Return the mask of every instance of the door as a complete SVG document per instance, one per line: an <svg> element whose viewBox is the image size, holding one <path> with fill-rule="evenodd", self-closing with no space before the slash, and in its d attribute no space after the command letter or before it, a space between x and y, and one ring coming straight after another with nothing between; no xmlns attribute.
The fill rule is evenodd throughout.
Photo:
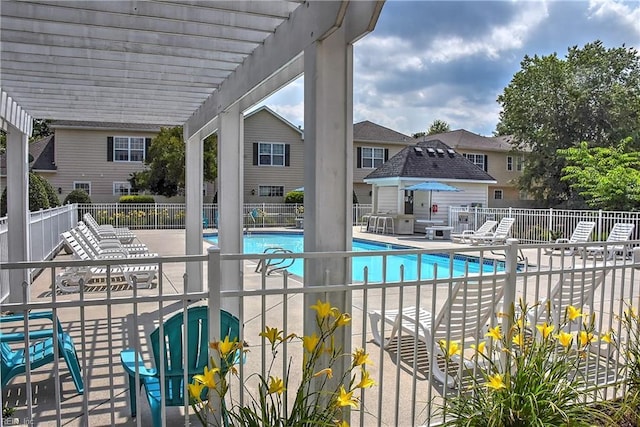
<svg viewBox="0 0 640 427"><path fill-rule="evenodd" d="M405 190L404 193L404 214L408 215L412 215L413 214L414 192L415 191L411 191Z"/></svg>

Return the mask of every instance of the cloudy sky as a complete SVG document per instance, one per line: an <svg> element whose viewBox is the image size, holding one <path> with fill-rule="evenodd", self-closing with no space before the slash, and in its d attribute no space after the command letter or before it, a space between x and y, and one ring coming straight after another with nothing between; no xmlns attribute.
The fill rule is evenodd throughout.
<svg viewBox="0 0 640 427"><path fill-rule="evenodd" d="M496 126L500 109L496 99L519 69L524 56L557 54L564 58L570 46L581 46L600 39L607 48L623 46L640 48L640 1L605 0L551 1L421 1L387 0L374 32L357 42L354 48L354 122L369 120L407 134L426 130L435 119L445 120L454 129L462 128L483 135L491 135ZM296 125L303 125L303 77L262 102Z"/></svg>

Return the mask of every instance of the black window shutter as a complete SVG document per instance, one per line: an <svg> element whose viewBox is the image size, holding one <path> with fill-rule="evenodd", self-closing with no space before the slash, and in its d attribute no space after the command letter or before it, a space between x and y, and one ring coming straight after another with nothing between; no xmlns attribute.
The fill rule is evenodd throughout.
<svg viewBox="0 0 640 427"><path fill-rule="evenodd" d="M258 143L253 143L253 165L258 165Z"/></svg>
<svg viewBox="0 0 640 427"><path fill-rule="evenodd" d="M389 149L386 149L385 147L384 152L384 162L387 162L389 158Z"/></svg>
<svg viewBox="0 0 640 427"><path fill-rule="evenodd" d="M113 162L113 156L114 142L113 137L107 137L107 161L109 162Z"/></svg>
<svg viewBox="0 0 640 427"><path fill-rule="evenodd" d="M484 155L484 170L485 172L488 171L488 156L486 155Z"/></svg>
<svg viewBox="0 0 640 427"><path fill-rule="evenodd" d="M285 144L285 166L290 166L290 144Z"/></svg>
<svg viewBox="0 0 640 427"><path fill-rule="evenodd" d="M145 138L145 151L144 158L147 159L148 159L152 139L150 138Z"/></svg>
<svg viewBox="0 0 640 427"><path fill-rule="evenodd" d="M362 149L361 147L357 147L357 168L361 168L362 166L362 158L361 160L362 154Z"/></svg>

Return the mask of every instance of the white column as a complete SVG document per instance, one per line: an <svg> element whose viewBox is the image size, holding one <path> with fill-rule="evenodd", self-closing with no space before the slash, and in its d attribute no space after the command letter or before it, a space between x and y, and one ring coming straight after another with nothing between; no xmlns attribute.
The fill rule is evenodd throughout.
<svg viewBox="0 0 640 427"><path fill-rule="evenodd" d="M351 219L353 180L353 106L352 65L353 47L345 38L345 31L342 27L323 40L313 44L304 51L305 112L304 173L305 201L304 252L339 251L350 251L352 247L352 223ZM351 282L351 261L343 258L311 259L305 262L304 287L321 286L325 284L345 284ZM305 299L305 321L304 330L306 335L315 332L315 312L308 308L320 297L310 293ZM328 295L331 304L344 312L351 307L350 292L337 292ZM349 346L350 340L343 340L344 336L336 336L337 341ZM347 353L351 348L343 348ZM339 371L335 376L340 379Z"/></svg>
<svg viewBox="0 0 640 427"><path fill-rule="evenodd" d="M244 145L243 116L239 110L239 105L235 104L220 115L220 124L218 132L218 178L219 232L218 243L222 253L243 253L243 169ZM242 282L242 274L243 262L239 261L224 261L221 266L221 291L239 289ZM221 302L221 307L236 315L239 315L239 299L226 299Z"/></svg>
<svg viewBox="0 0 640 427"><path fill-rule="evenodd" d="M378 211L378 202L379 186L377 185L372 185L372 213L377 213Z"/></svg>
<svg viewBox="0 0 640 427"><path fill-rule="evenodd" d="M28 261L30 257L29 250L29 212L28 197L29 191L28 186L29 182L28 173L28 140L27 135L10 125L7 134L6 158L7 162L7 206L8 226L7 235L9 244L7 258L8 262ZM28 270L9 270L9 302L23 302L23 292L22 283L28 280Z"/></svg>
<svg viewBox="0 0 640 427"><path fill-rule="evenodd" d="M196 135L186 141L187 129L185 125L183 132L185 139L185 172L186 228L185 232L186 244L186 249L185 253L188 255L199 255L203 253L202 207L203 199L202 191L203 187L203 141ZM200 291L204 289L203 280L203 267L201 263L193 262L186 264L187 282L187 291Z"/></svg>

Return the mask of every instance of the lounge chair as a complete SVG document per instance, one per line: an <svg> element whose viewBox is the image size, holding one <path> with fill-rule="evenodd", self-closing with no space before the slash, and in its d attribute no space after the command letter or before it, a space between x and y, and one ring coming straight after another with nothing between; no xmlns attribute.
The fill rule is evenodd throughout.
<svg viewBox="0 0 640 427"><path fill-rule="evenodd" d="M27 353L29 357L29 369L33 370L55 362L54 328L33 330L28 333L31 343L28 349L28 354L20 345L24 346L25 334L22 332L0 333L1 371L1 385L2 389L15 377L26 372L27 368ZM72 338L64 332L58 319L56 317L57 331L57 344L59 357L65 361L74 382L75 387L79 394L83 394L84 388L80 365ZM53 323L54 319L52 311L45 312L29 312L29 320L48 319ZM16 315L0 316L0 323L17 322L24 323L24 315ZM16 343L16 347L12 348L8 343Z"/></svg>
<svg viewBox="0 0 640 427"><path fill-rule="evenodd" d="M497 224L499 222L492 220L488 220L476 230L465 230L461 233L452 233L451 236L452 241L458 241L464 243L471 243L471 237L483 237L489 235Z"/></svg>
<svg viewBox="0 0 640 427"><path fill-rule="evenodd" d="M116 228L110 225L99 225L90 213L86 212L83 216L83 219L86 225L90 228L93 233L101 238L105 238L118 239L121 243L126 244L132 243L137 236L127 228Z"/></svg>
<svg viewBox="0 0 640 427"><path fill-rule="evenodd" d="M373 338L376 343L384 348L388 349L394 337L404 332L415 337L425 343L429 357L429 362L433 377L450 388L455 387L456 380L444 371L439 360L445 356L439 344L440 340L464 342L469 344L481 337L503 295L504 289L504 279L494 281L487 278L481 281L457 282L454 286L445 304L440 310L434 321L431 313L423 309L415 307L405 307L401 310L373 311L369 313ZM384 324L391 324L391 330L388 338L384 337ZM471 368L470 361L464 361L467 368ZM463 362L458 358L457 363ZM430 354L432 347L434 352Z"/></svg>
<svg viewBox="0 0 640 427"><path fill-rule="evenodd" d="M631 248L626 243L631 237L634 228L634 224L624 223L615 223L607 239L603 245L595 246L589 246L583 249L582 253L582 257L585 258L589 256L596 258L600 256L607 259L613 259L618 251L623 253Z"/></svg>
<svg viewBox="0 0 640 427"><path fill-rule="evenodd" d="M81 284L85 284L92 280L108 278L110 273L112 281L122 277L131 287L146 288L150 287L158 272L158 264L142 264L128 265L125 263L127 257L137 257L133 255L127 255L123 253L108 253L100 255L86 250L84 246L76 238L73 231L61 233L62 240L64 238L65 244L73 251L75 258L83 260L107 260L122 259L122 263L111 265L110 268L100 266L82 267L68 267L56 275L56 285L62 292L75 292L79 291Z"/></svg>
<svg viewBox="0 0 640 427"><path fill-rule="evenodd" d="M164 336L160 337L160 328L150 334L150 343L156 368L147 368L139 352L136 359L136 351L132 349L125 349L120 353L121 363L128 376L131 411L133 418L137 412L137 391L135 385L136 370L138 371L140 387L144 387L151 410L153 422L153 426L161 426L161 394L160 379L161 353L164 353L165 406L183 406L185 386L184 381L184 370L186 365L188 383L192 381L194 375L203 373L204 368L209 362L208 352L209 346L208 319L208 306L198 306L187 309L187 327L183 329L184 319L183 312L177 313L163 323ZM221 310L220 315L220 340L228 336L230 340L239 339L239 320L228 312ZM183 334L186 329L187 333L187 356L186 363L183 357L183 347L184 339ZM230 362L241 360L239 355L232 355Z"/></svg>
<svg viewBox="0 0 640 427"><path fill-rule="evenodd" d="M589 241L593 230L595 226L595 222L591 221L580 221L576 226L570 238L560 238L555 240L555 244L585 243ZM561 246L563 247L552 247L544 249L545 253L549 255L554 253L555 250L565 249L565 254L570 255L576 252L577 248L573 247Z"/></svg>
<svg viewBox="0 0 640 427"><path fill-rule="evenodd" d="M145 244L139 243L122 244L118 239L101 239L94 234L90 230L83 221L79 221L78 225L76 229L80 234L84 241L95 248L99 252L103 251L106 252L125 252L128 254L149 253L148 248Z"/></svg>
<svg viewBox="0 0 640 427"><path fill-rule="evenodd" d="M484 236L471 236L469 239L473 245L484 244L490 244L495 245L500 244L504 244L510 235L512 227L515 221L515 218L504 217L506 218L502 218L495 231Z"/></svg>

